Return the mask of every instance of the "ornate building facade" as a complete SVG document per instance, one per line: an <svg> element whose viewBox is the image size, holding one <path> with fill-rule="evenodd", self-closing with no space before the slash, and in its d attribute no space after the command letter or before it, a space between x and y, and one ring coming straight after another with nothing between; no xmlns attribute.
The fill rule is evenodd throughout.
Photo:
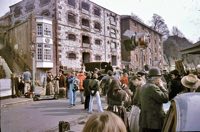
<svg viewBox="0 0 200 132"><path fill-rule="evenodd" d="M10 7L10 17L12 28L15 28L15 26L26 22L29 27L30 31L27 31L28 37L26 43L22 43L27 45L26 48L29 48L26 53L34 52L36 73L36 77L41 77L47 70L51 70L54 74L58 72L60 66L71 68L77 70L81 69L84 63L97 61L111 62L112 66L117 67L115 66L121 67L121 47L120 20L120 16L117 14L88 0L24 0L11 6ZM17 40L16 45L21 45L20 40ZM21 52L25 52L22 48ZM27 37L26 35L22 37Z"/></svg>

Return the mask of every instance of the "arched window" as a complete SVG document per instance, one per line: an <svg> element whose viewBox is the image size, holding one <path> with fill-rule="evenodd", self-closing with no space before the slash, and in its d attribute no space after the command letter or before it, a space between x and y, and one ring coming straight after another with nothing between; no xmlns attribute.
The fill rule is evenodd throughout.
<svg viewBox="0 0 200 132"><path fill-rule="evenodd" d="M41 16L50 16L50 11L48 10L43 10L41 14Z"/></svg>
<svg viewBox="0 0 200 132"><path fill-rule="evenodd" d="M95 58L96 61L101 61L101 56L100 55L96 55Z"/></svg>
<svg viewBox="0 0 200 132"><path fill-rule="evenodd" d="M75 24L76 22L76 15L73 13L69 12L67 18L68 16L68 22Z"/></svg>
<svg viewBox="0 0 200 132"><path fill-rule="evenodd" d="M98 22L94 22L94 29L100 31L101 29L101 24Z"/></svg>
<svg viewBox="0 0 200 132"><path fill-rule="evenodd" d="M68 39L74 41L76 40L76 36L73 34L68 34Z"/></svg>
<svg viewBox="0 0 200 132"><path fill-rule="evenodd" d="M76 59L76 54L74 53L68 53L68 58L71 59Z"/></svg>
<svg viewBox="0 0 200 132"><path fill-rule="evenodd" d="M101 45L101 40L100 39L96 39L95 42L96 45Z"/></svg>
<svg viewBox="0 0 200 132"><path fill-rule="evenodd" d="M89 20L84 18L82 18L82 22L81 20L83 26L89 27L90 25L89 24Z"/></svg>

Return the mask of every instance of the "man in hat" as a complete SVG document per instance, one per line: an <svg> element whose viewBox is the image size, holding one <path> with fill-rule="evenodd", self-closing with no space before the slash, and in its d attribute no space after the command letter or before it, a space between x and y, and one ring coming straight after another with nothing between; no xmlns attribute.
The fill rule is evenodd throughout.
<svg viewBox="0 0 200 132"><path fill-rule="evenodd" d="M185 87L187 92L192 92L196 91L199 92L200 88L200 78L199 80L197 76L193 74L189 74L189 75L183 77L181 80L182 85Z"/></svg>
<svg viewBox="0 0 200 132"><path fill-rule="evenodd" d="M184 90L183 85L181 83L181 77L178 70L174 69L176 70L171 71L170 74L171 79L169 84L168 85L170 90L169 95L169 100L173 99L176 95Z"/></svg>
<svg viewBox="0 0 200 132"><path fill-rule="evenodd" d="M161 79L162 75L160 69L156 68L152 68L149 70L147 83L141 87L140 95L139 98L141 111L140 116L140 120L139 122L141 131L144 132L157 132L161 131L165 116L165 114L163 108L163 103L167 103L168 101L168 92L166 88L165 89L164 84Z"/></svg>

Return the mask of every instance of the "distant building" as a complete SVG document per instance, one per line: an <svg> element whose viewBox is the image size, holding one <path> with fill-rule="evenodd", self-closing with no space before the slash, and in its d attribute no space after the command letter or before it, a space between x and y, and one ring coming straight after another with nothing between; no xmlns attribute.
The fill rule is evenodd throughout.
<svg viewBox="0 0 200 132"><path fill-rule="evenodd" d="M71 68L78 70L87 62L100 61L111 62L112 67L121 66L121 48L120 19L119 15L92 2L87 0L24 0L11 6L10 7L10 17L12 28L8 32L13 35L9 43L15 50L17 54L24 55L28 66L32 68L31 57L32 59L31 52L35 53L35 58L36 78L41 78L47 70L51 70L54 74L58 72L60 66ZM13 34L17 32L19 34ZM13 38L17 38L14 41ZM10 39L8 34L8 39Z"/></svg>
<svg viewBox="0 0 200 132"><path fill-rule="evenodd" d="M163 68L164 59L163 56L163 50L162 35L158 32L154 30L142 22L138 20L131 16L125 15L123 16L121 16L121 45L122 65L127 68L131 68L135 70L139 70L144 69L145 65L147 65L150 67L156 66L161 68L162 70ZM139 44L140 45L137 45L131 49L124 46L126 46L124 42L126 39L126 38L123 34L128 30L138 35L141 34L146 34L146 38L147 44L143 45Z"/></svg>

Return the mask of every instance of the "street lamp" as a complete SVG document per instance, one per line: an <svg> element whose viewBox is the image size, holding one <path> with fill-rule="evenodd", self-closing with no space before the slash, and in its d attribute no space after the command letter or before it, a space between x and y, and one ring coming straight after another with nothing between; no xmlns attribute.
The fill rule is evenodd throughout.
<svg viewBox="0 0 200 132"><path fill-rule="evenodd" d="M30 49L31 49L32 61L32 89L34 93L35 90L35 50L36 52L35 47L35 43L32 43Z"/></svg>

